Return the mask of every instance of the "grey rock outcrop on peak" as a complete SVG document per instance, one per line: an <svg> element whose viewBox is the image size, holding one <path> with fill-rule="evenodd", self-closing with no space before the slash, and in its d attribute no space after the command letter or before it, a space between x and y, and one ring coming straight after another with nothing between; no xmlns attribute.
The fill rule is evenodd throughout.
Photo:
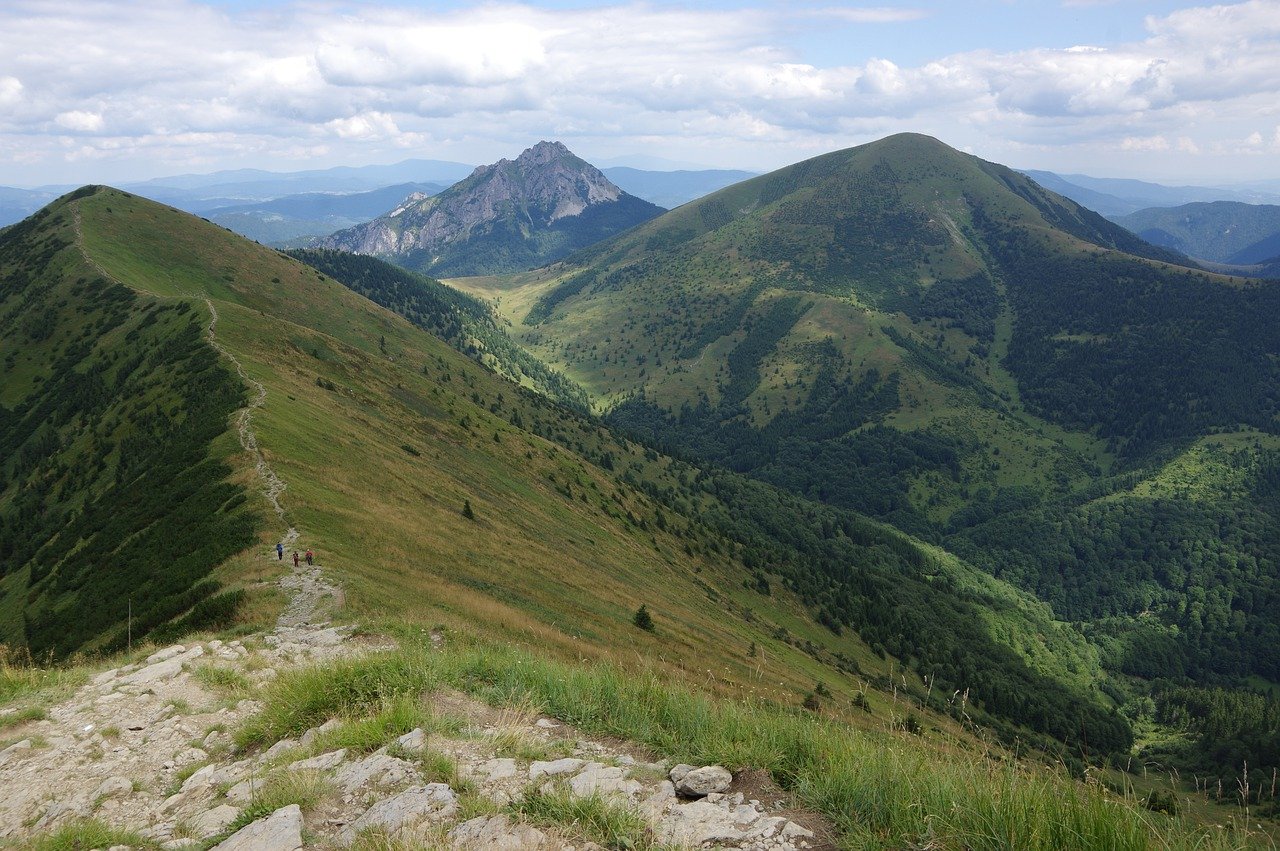
<svg viewBox="0 0 1280 851"><path fill-rule="evenodd" d="M526 270L560 259L572 252L659 215L664 209L620 190L601 171L573 154L562 143L543 141L524 151L518 158L478 167L470 176L436 196L411 195L390 212L372 221L334 234L321 241L323 247L376 256L435 276L483 275Z"/></svg>

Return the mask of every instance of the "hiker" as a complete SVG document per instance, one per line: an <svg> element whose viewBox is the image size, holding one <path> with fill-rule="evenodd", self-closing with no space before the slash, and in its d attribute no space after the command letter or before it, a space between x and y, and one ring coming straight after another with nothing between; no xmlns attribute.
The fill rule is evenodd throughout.
<svg viewBox="0 0 1280 851"><path fill-rule="evenodd" d="M293 551L292 558L293 556L293 562L296 570L299 565L299 555L297 551Z"/></svg>
<svg viewBox="0 0 1280 851"><path fill-rule="evenodd" d="M313 564L313 553L311 549L307 549L305 556L308 566L310 566Z"/></svg>
<svg viewBox="0 0 1280 851"><path fill-rule="evenodd" d="M277 543L276 549L278 560L283 560L283 555L284 549L282 543Z"/></svg>

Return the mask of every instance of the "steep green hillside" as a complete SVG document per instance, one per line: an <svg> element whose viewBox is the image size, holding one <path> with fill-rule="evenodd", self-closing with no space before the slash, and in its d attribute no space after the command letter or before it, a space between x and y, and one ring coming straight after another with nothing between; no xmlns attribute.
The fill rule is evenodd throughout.
<svg viewBox="0 0 1280 851"><path fill-rule="evenodd" d="M211 318L221 357L202 361L233 388L245 381L256 391L251 426L261 459L284 482L282 519L264 509L251 452L239 452L227 418L244 393L225 399L186 372L186 380L215 400L204 418L219 425L210 447L243 490L204 520L239 511L254 546L213 569L214 577L248 593L235 615L247 624L270 613L264 584L283 570L271 549L287 523L344 589L346 616L401 637L406 651L326 669L321 676L359 678L372 705L398 688L396 676L429 674L412 656L440 628L463 653L425 653L453 670L442 683L515 699L547 686L582 710L570 717L600 733L626 733L655 746L689 748L695 728L707 757L763 765L855 836L916 845L978 829L998 801L1002 821L1025 801L1041 815L1000 829L1002 841L1070 848L1071 840L1037 838L1040 830L1064 830L1053 818L1068 786L1027 766L1027 743L1076 772L1110 754L1122 765L1133 742L1129 722L1115 710L1124 696L1078 628L1056 621L1045 606L948 553L846 509L815 503L736 473L705 469L620 437L601 423L523 389L315 269L174 210L112 189L70 196L18 242L35 248L22 269L45 271L60 256L124 287L135 302L159 304L143 333L167 331L151 357L157 370L179 370ZM565 667L525 664L525 652L582 667L586 661L608 661L583 676L606 678L608 705L637 709L625 717L602 714ZM858 742L856 729L878 730L886 746L849 748L837 775L821 770L838 742ZM1141 848L1165 834L1130 812L1125 847ZM856 753L893 763L881 781L859 776ZM678 692L676 703L637 705L656 692L617 685L653 683ZM183 487L222 487L226 470L207 468ZM168 549L186 551L190 529L168 522ZM1087 798L1094 813L1121 805L1097 788ZM123 341L86 334L109 360ZM989 763L1002 741L1015 746L1021 759ZM633 625L641 603L653 616L653 632ZM183 432L171 422L152 442L162 444ZM688 689L719 696L715 703L681 695ZM54 249L41 223L69 244ZM1093 823L1105 832L1120 822L1099 816ZM244 371L236 381L225 365L232 357ZM6 429L18 401L5 397Z"/></svg>
<svg viewBox="0 0 1280 851"><path fill-rule="evenodd" d="M1035 342L1015 333L1025 295L1004 267L997 228L1013 222L1018 235L1058 250L1097 255L1099 246L1163 255L1122 229L1001 167L959 154L924 136L898 136L867 146L820 157L721 191L594 248L513 288L478 281L477 293L502 294L502 308L534 351L588 388L618 423L656 435L685 450L829 502L870 513L925 535L980 492L1022 488L1034 494L1062 494L1109 465L1123 437L1109 447L1094 435L1053 427L1021 404L1015 366L1029 374L1035 365L1005 356ZM1153 388L1134 401L1161 406L1164 388ZM1043 331L1054 341L1062 328ZM1051 399L1030 399L1044 409Z"/></svg>
<svg viewBox="0 0 1280 851"><path fill-rule="evenodd" d="M924 136L903 135L804 162L718 192L536 274L456 283L496 299L526 344L587 388L615 425L822 502L864 512L961 553L967 561L1043 595L1063 619L1083 621L1111 669L1147 676L1192 676L1241 684L1252 674L1274 679L1280 580L1275 561L1280 515L1270 497L1274 436L1280 429L1280 286L1207 273L1001 166L966 156ZM1187 487L1166 487L1171 469L1184 471Z"/></svg>
<svg viewBox="0 0 1280 851"><path fill-rule="evenodd" d="M554 400L584 412L589 405L585 392L514 343L501 327L491 306L432 279L371 257L323 249L290 251L291 256L336 279L352 290L401 315L417 326L448 342L455 348L518 384L525 385Z"/></svg>
<svg viewBox="0 0 1280 851"><path fill-rule="evenodd" d="M638 649L675 667L710 668L723 689L760 688L765 669L771 698L795 704L820 681L844 701L870 680L938 715L984 720L1010 739L1020 735L1094 757L1128 748L1131 734L1099 690L1098 657L1074 630L1054 623L1044 607L943 553L847 511L813 504L734 474L707 472L615 436L601 425L514 385L312 268L168 208L106 189L72 200L64 213L82 220L84 248L105 276L176 307L166 313L208 315L205 299L218 310L217 339L267 394L251 420L264 458L285 483L285 518L343 583L353 612L427 623L446 621L503 641L530 641L568 655L628 656ZM634 633L630 617L643 602L659 622L657 637ZM275 559L247 561L231 572L247 580L275 567ZM225 431L225 413L211 420Z"/></svg>
<svg viewBox="0 0 1280 851"><path fill-rule="evenodd" d="M261 520L246 504L245 488L231 480L229 415L244 403L244 390L204 337L204 315L189 304L144 296L108 277L82 253L78 237L78 199L73 195L0 234L0 559L0 642L61 656L86 647L122 648L131 625L135 638L196 607L187 625L211 626L233 609L238 593L221 594L212 570L252 542Z"/></svg>

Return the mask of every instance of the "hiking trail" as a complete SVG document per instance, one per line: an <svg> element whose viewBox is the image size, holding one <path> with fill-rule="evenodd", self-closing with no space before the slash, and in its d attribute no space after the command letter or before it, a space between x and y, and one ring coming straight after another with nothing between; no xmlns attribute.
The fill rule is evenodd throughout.
<svg viewBox="0 0 1280 851"><path fill-rule="evenodd" d="M280 521L286 525L286 531L279 541L288 550L294 548L300 536L299 530L288 522L280 499L288 485L277 475L265 458L253 428L253 412L265 405L268 394L264 384L249 376L237 357L217 339L216 330L219 316L215 303L208 297L190 293L190 297L202 297L211 316L205 333L209 344L233 365L240 378L253 394L248 404L235 413L237 435L242 448L252 456L256 473L261 481L263 494ZM277 621L279 626L296 627L309 623L315 619L325 600L340 601L341 589L324 581L318 566L300 566L281 578L278 585L290 595L289 602ZM99 263L86 249L81 213L77 203L71 206L76 246L86 263L103 278L120 286L128 286Z"/></svg>
<svg viewBox="0 0 1280 851"><path fill-rule="evenodd" d="M239 360L216 338L216 327L219 317L216 306L210 298L204 297L205 302L211 315L206 335L210 344L234 365L243 382L254 390L254 396L236 415L237 432L242 447L253 456L256 471L263 484L264 495L281 521L287 523L280 498L288 486L268 464L258 443L252 422L253 411L264 406L268 395L264 385L247 374ZM278 620L278 627L299 627L314 621L324 599L339 600L341 593L337 587L324 581L318 566L300 564L293 571L280 579L280 587L290 593L290 601ZM295 526L289 525L281 541L286 550L292 549L301 535Z"/></svg>

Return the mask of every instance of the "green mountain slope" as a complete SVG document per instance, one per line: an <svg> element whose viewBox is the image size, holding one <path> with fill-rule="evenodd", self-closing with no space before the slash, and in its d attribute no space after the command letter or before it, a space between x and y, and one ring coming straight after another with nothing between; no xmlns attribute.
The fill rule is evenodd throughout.
<svg viewBox="0 0 1280 851"><path fill-rule="evenodd" d="M1246 265L1262 263L1280 254L1280 206L1223 201L1184 204L1176 207L1146 209L1114 218L1117 222L1149 242L1195 257L1219 263Z"/></svg>
<svg viewBox="0 0 1280 851"><path fill-rule="evenodd" d="M840 715L861 719L850 701L868 682L881 684L959 741L965 725L979 719L1010 740L1021 737L1092 758L1128 748L1131 732L1103 692L1097 654L1073 628L1054 622L1045 607L949 555L845 510L811 503L732 473L704 471L617 436L598 423L509 383L413 325L309 267L174 210L110 189L67 199L58 221L81 221L84 253L105 280L125 282L135 298L174 306L159 317L217 314L216 339L267 395L251 419L261 457L285 483L283 522L298 528L327 571L343 583L351 613L406 624L446 624L492 641L530 643L566 658L645 659L676 674L689 668L714 671L713 689L794 705L821 681ZM261 498L239 496L212 513L257 510L257 546L217 567L218 580L249 592L240 619L266 615L254 592L257 580L280 568L269 549L282 530L275 518L263 529ZM225 407L205 413L238 482L252 482L253 455L234 451ZM185 487L217 487L225 471L196 464L174 480ZM165 515L152 521L171 537L165 556L191 548L186 533ZM658 621L656 635L635 631L630 619L643 602ZM888 695L871 695L875 714L899 712ZM113 358L117 340L109 335L97 342ZM245 545L242 537L225 539L233 551Z"/></svg>
<svg viewBox="0 0 1280 851"><path fill-rule="evenodd" d="M562 404L585 412L589 404L584 391L515 344L499 325L494 311L488 304L424 276L371 257L328 250L305 249L289 252L291 256L340 281L343 285L404 317L417 326L450 343L453 347L518 384L524 385Z"/></svg>
<svg viewBox="0 0 1280 851"><path fill-rule="evenodd" d="M244 390L204 338L204 316L190 304L141 295L109 277L81 251L77 198L73 195L0 234L0 547L0 642L60 656L88 647L112 649L124 646L130 629L137 637L194 608L187 625L208 626L235 606L237 594L217 596L220 584L211 571L254 540L261 520L246 504L245 488L231 479L228 461L236 439L228 433L228 416L244 403Z"/></svg>
<svg viewBox="0 0 1280 851"><path fill-rule="evenodd" d="M904 135L807 161L715 193L540 272L501 281L457 282L480 294L497 295L525 344L587 388L616 425L823 502L862 511L960 551L971 561L1045 595L1062 617L1109 623L1120 644L1103 642L1119 670L1143 669L1120 645L1156 649L1143 639L1154 626L1164 635L1159 653L1180 655L1195 676L1275 676L1270 654L1280 598L1272 543L1280 518L1269 506L1267 476L1225 487L1223 469L1268 470L1280 399L1280 287L1206 273L1004 167L961 154L927 137ZM1232 464L1196 464L1198 441L1218 432L1261 433L1238 442ZM1157 488L1169 465L1195 471L1193 488ZM1206 588L1211 598L1189 616L1192 587ZM1185 539L1186 547L1156 544L1169 537ZM1221 497L1197 501L1206 487Z"/></svg>
<svg viewBox="0 0 1280 851"><path fill-rule="evenodd" d="M544 673L523 661L528 653L572 664L605 659L630 680L713 694L751 720L727 721L687 700L634 707L630 692L597 691L598 699L639 712L627 728L596 716L592 729L668 747L670 714L717 742L714 758L762 763L856 835L892 845L966 842L951 825L989 823L988 800L1036 807L1039 815L999 833L1019 847L1072 847L1072 839L1035 839L1059 810L1045 802L1071 796L1065 775L1049 782L1030 763L1045 755L1076 772L1112 753L1122 766L1130 757L1128 683L1101 670L1113 646L1084 628L1055 620L1047 606L955 555L844 508L819 504L736 473L700 467L621 437L606 425L519 387L417 326L314 269L185 214L111 189L70 196L10 243L21 250L0 281L8 289L65 268L71 285L39 310L4 328L5 358L17 351L3 386L5 435L25 400L59 359L33 342L29 332L53 327L51 340L83 336L105 362L126 363L134 329L170 422L149 433L152 445L180 436L182 384L212 398L196 417L217 426L204 457L175 477L170 506L202 488L230 487L230 498L214 512L161 514L144 534L164 533L165 553L187 553L202 530L187 523L239 518L251 546L217 563L207 575L222 584L235 628L248 629L277 613L270 581L284 571L271 550L288 524L346 595L339 617L356 619L438 659L449 659L465 689L519 696ZM1127 483L1132 498L1211 496L1266 477L1263 468L1224 460L1206 443L1202 460L1186 452L1168 458L1157 474ZM863 735L912 768L868 784L842 761L839 773L822 773L828 754ZM265 507L253 453L242 451L230 426L247 395L255 401L250 424L262 459L283 481L281 518ZM80 305L116 291L115 280L142 312L117 332L73 319ZM433 324L432 287L390 287L396 306ZM1125 848L1159 844L1164 832L1134 815ZM410 655L374 655L366 668L376 682ZM1199 695L1170 691L1158 710L1175 714ZM576 696L554 664L545 684L567 701ZM214 308L220 358L200 353ZM817 768L813 783L796 773L791 754L803 751ZM194 368L202 365L236 392L228 400ZM653 633L632 625L641 603L653 614ZM914 780L954 774L975 782L920 785ZM447 634L445 654L429 649L433 630ZM584 699L575 723L586 723L594 705ZM55 508L82 491L58 490ZM893 791L880 804L862 789ZM1020 790L1038 782L1039 805ZM821 718L797 707L809 695ZM121 592L108 584L99 602ZM234 356L244 375L226 368Z"/></svg>
<svg viewBox="0 0 1280 851"><path fill-rule="evenodd" d="M840 505L875 514L921 533L981 490L1028 486L1037 492L1057 491L1086 479L1094 465L1109 462L1107 448L1093 436L1059 434L1021 406L1004 356L1035 342L1013 334L1021 291L1011 291L989 231L1004 222L1027 223L1018 233L1058 249L1097 254L1098 246L1162 254L1101 217L1040 189L1021 175L955 152L926 137L904 136L809 161L723 190L588 251L503 295L503 310L524 325L523 340L594 393L619 422L664 435L699 454ZM994 441L1009 462L994 469L988 454ZM1040 409L1056 402L1047 396L1030 400ZM1163 405L1154 392L1144 401Z"/></svg>

